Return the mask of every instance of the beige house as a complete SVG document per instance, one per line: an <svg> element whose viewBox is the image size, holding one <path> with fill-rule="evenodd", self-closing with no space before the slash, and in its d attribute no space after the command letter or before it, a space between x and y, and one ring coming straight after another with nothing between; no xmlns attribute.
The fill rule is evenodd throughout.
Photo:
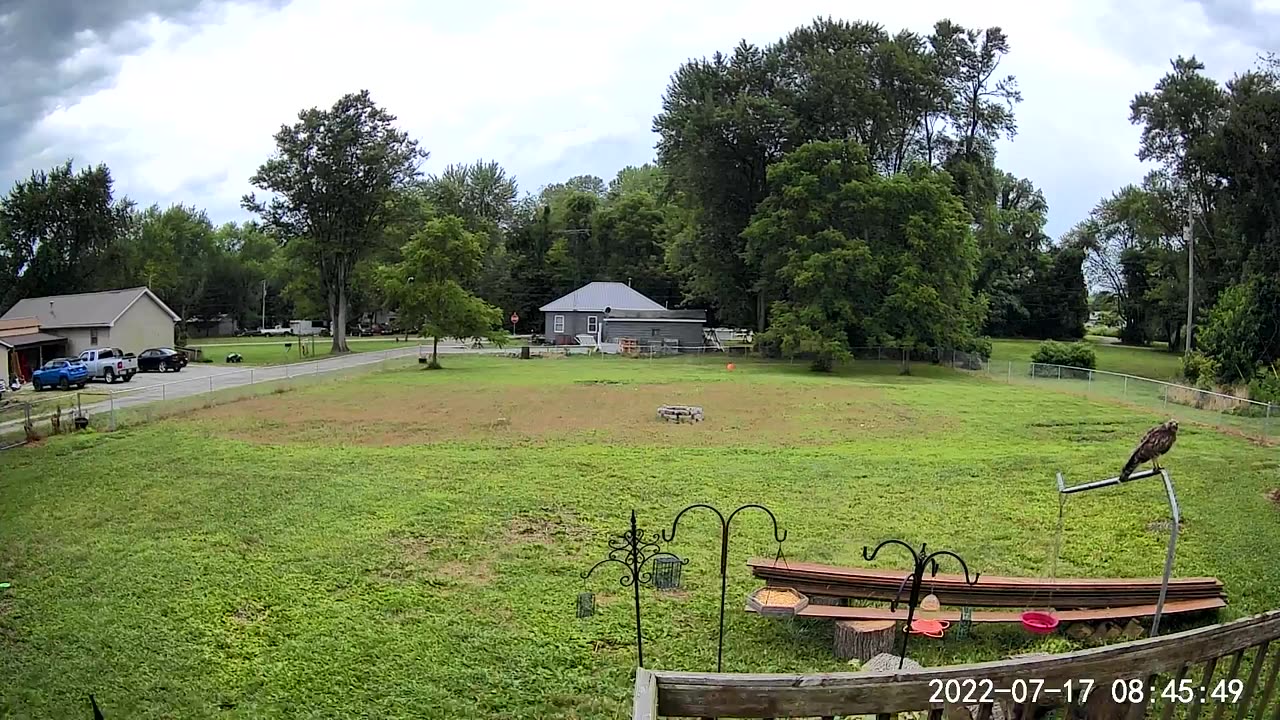
<svg viewBox="0 0 1280 720"><path fill-rule="evenodd" d="M175 340L174 329L179 317L146 287L90 293L21 299L0 318L0 325L8 321L38 326L38 334L65 341L64 354L74 357L86 349L96 347L116 347L135 354L149 348L171 346Z"/></svg>

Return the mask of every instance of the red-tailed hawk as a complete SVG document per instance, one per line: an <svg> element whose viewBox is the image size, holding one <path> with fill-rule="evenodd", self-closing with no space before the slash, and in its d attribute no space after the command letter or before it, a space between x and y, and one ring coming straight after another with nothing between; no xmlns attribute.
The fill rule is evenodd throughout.
<svg viewBox="0 0 1280 720"><path fill-rule="evenodd" d="M1158 459L1172 448L1176 440L1178 424L1175 420L1170 420L1153 428L1146 433L1120 473L1119 479L1124 482L1143 462L1151 462L1153 469L1160 470Z"/></svg>

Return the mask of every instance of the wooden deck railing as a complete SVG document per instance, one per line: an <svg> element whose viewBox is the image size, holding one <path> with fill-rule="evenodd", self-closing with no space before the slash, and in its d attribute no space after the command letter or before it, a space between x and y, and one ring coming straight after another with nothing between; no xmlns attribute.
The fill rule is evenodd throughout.
<svg viewBox="0 0 1280 720"><path fill-rule="evenodd" d="M779 674L697 673L637 670L633 720L656 720L661 717L728 718L797 718L872 715L886 719L908 711L932 718L1039 718L1051 713L1062 718L1200 718L1280 718L1280 701L1273 703L1280 663L1280 611L1185 632L1070 653L889 673Z"/></svg>

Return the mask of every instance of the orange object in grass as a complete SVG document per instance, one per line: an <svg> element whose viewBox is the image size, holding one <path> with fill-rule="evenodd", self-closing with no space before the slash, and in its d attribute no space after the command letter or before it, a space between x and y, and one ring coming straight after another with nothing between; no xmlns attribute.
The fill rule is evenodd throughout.
<svg viewBox="0 0 1280 720"><path fill-rule="evenodd" d="M726 367L728 371L732 371L735 370L735 364L733 363L728 363Z"/></svg>
<svg viewBox="0 0 1280 720"><path fill-rule="evenodd" d="M950 623L944 620L924 619L914 619L911 625L910 632L914 634L919 634L934 638L939 638L943 637L944 630L948 627Z"/></svg>

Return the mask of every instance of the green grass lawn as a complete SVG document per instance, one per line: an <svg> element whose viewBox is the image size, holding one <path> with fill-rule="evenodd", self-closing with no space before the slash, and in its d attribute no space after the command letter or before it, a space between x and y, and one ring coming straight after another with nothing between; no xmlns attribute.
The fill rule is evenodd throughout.
<svg viewBox="0 0 1280 720"><path fill-rule="evenodd" d="M331 354L332 338L318 337L311 338L253 338L211 339L207 342L191 343L192 347L203 347L205 357L219 364L224 364L227 355L234 352L242 355L242 364L261 365L274 365L309 361L326 357ZM351 338L347 343L352 352L365 352L406 347L406 343L387 336L374 338ZM305 344L309 354L304 355L300 352L299 344ZM408 342L409 347L422 341L412 337Z"/></svg>
<svg viewBox="0 0 1280 720"><path fill-rule="evenodd" d="M0 581L13 583L0 598L0 717L87 717L84 695L94 691L109 718L616 718L629 716L634 652L629 596L610 571L584 581L579 575L607 553L607 534L622 531L633 507L643 527L656 534L687 503L766 503L788 532L787 558L860 565L861 547L894 537L958 552L980 573L1048 575L1058 506L1053 472L1076 482L1115 475L1141 433L1163 417L1131 406L921 365L901 377L890 364L856 363L840 376L815 375L796 365L738 361L733 373L720 361L447 357L445 371L394 370L227 404L111 434L70 435L0 456ZM1230 594L1229 618L1280 606L1280 510L1264 494L1279 484L1275 451L1187 422L1169 458L1185 517L1176 574L1219 576ZM1069 499L1059 576L1156 576L1161 571L1166 535L1149 526L1167 517L1160 486L1139 483ZM668 549L690 559L681 592L643 591L647 665L660 669L714 670L719 532L706 515L689 515ZM725 666L727 671L837 671L828 625L763 619L740 610L754 583L742 562L776 550L761 516L742 514L731 547ZM970 640L912 640L912 654L928 665L1074 647L1064 637L1034 638L1012 628L979 627ZM663 402L703 404L706 422L673 426L653 418ZM585 590L597 593L597 615L577 620L574 599ZM902 568L905 559L886 551L876 565Z"/></svg>
<svg viewBox="0 0 1280 720"><path fill-rule="evenodd" d="M1162 380L1170 380L1180 378L1182 374L1181 354L1167 352L1161 344L1146 348L1102 342L1095 338L1091 338L1097 355L1097 369L1110 372L1121 373ZM994 339L991 361L996 366L1013 361L1015 365L1028 363L1042 341L1036 340Z"/></svg>

